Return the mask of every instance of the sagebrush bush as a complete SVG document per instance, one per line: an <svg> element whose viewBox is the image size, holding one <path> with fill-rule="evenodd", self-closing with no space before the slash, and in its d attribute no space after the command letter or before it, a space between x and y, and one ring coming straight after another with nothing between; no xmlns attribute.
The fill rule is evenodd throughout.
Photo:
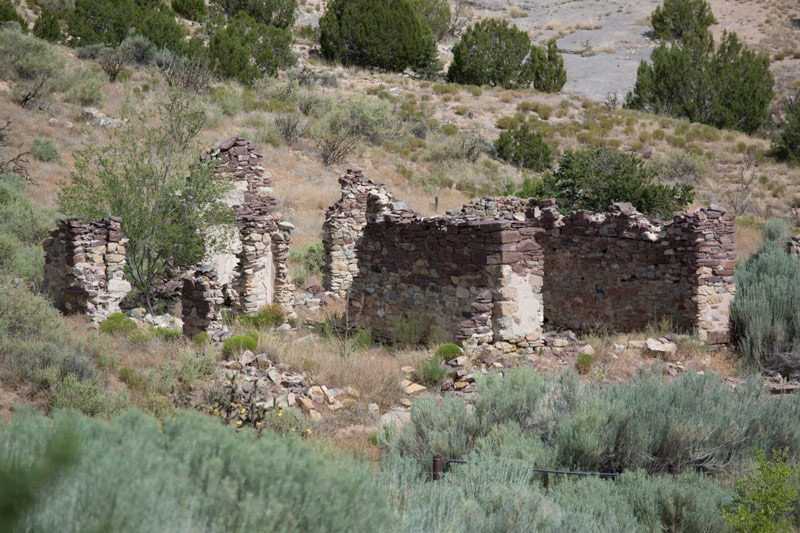
<svg viewBox="0 0 800 533"><path fill-rule="evenodd" d="M412 405L411 425L388 438L384 444L391 453L426 459L438 453L448 458L464 458L477 451L500 450L541 466L593 471L618 472L642 468L649 472L667 472L669 464L678 465L683 470L717 473L735 468L749 456L750 447L789 448L793 457L800 448L800 431L792 421L800 412L800 399L793 398L781 405L771 400L769 393L756 380L731 392L716 376L688 374L667 382L659 376L660 369L638 376L629 383L609 386L580 382L572 372L554 376L540 376L534 369L520 368L510 373L477 378L479 395L471 401L471 410L460 400L446 398L442 401L421 400Z"/></svg>
<svg viewBox="0 0 800 533"><path fill-rule="evenodd" d="M267 432L260 438L251 430L236 431L198 413L181 413L160 422L139 412L127 413L109 422L85 417L72 412L57 411L51 419L38 414L16 418L0 432L3 471L31 472L44 460L49 440L64 433L74 436L69 443L76 453L71 465L63 467L60 475L37 489L31 503L21 514L18 529L40 531L118 531L141 532L164 531L369 531L391 519L384 499L370 481L368 467L342 456L329 461L295 438L279 438ZM13 487L28 475L14 478L15 485L4 485L14 495L3 500L18 501Z"/></svg>
<svg viewBox="0 0 800 533"><path fill-rule="evenodd" d="M0 77L6 80L28 82L36 81L45 78L55 81L60 77L64 69L65 62L63 56L55 51L54 47L43 40L6 29L0 28Z"/></svg>
<svg viewBox="0 0 800 533"><path fill-rule="evenodd" d="M113 396L104 390L96 380L79 380L74 374L68 374L59 382L55 386L52 393L53 397L53 407L61 409L73 409L79 411L88 416L113 416L128 407L129 399L127 392L123 391Z"/></svg>
<svg viewBox="0 0 800 533"><path fill-rule="evenodd" d="M34 138L32 145L33 152L37 159L44 162L52 162L59 161L61 156L59 151L55 143L52 139L42 138Z"/></svg>
<svg viewBox="0 0 800 533"><path fill-rule="evenodd" d="M63 83L66 89L65 98L67 102L73 103L85 106L90 105L97 105L103 102L104 98L104 94L103 89L108 82L108 78L101 72L93 68L78 68L72 73L67 75Z"/></svg>
<svg viewBox="0 0 800 533"><path fill-rule="evenodd" d="M552 147L544 139L541 133L531 129L527 123L515 129L502 132L495 144L498 157L515 166L536 171L542 171L552 167Z"/></svg>
<svg viewBox="0 0 800 533"><path fill-rule="evenodd" d="M146 37L142 35L133 35L124 39L119 48L127 61L140 66L146 66L154 62L157 52L156 46Z"/></svg>
<svg viewBox="0 0 800 533"><path fill-rule="evenodd" d="M339 61L345 64L372 67L399 72L411 67L426 67L435 60L435 43L429 27L422 22L409 0L334 0L327 5L325 14L320 20L322 56L331 61Z"/></svg>
<svg viewBox="0 0 800 533"><path fill-rule="evenodd" d="M784 250L790 229L784 220L773 219L764 228L758 251L746 260L739 263L735 271L736 292L731 305L731 318L734 337L741 356L748 365L788 374L800 367L800 313L796 312L800 304L800 264Z"/></svg>

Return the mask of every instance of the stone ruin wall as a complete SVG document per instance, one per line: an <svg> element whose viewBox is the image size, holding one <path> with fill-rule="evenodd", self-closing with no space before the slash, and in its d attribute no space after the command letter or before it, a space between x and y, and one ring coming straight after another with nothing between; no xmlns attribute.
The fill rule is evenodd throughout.
<svg viewBox="0 0 800 533"><path fill-rule="evenodd" d="M502 341L510 348L525 351L541 343L542 307L541 303L542 263L541 249L533 239L534 229L519 221L481 219L473 217L442 217L424 218L410 211L382 212L376 197L370 197L367 223L358 251L358 274L354 279L348 302L350 319L369 328L378 336L393 339L400 321L416 318L434 336L465 345Z"/></svg>
<svg viewBox="0 0 800 533"><path fill-rule="evenodd" d="M68 314L86 314L94 322L101 322L120 309L119 304L132 288L124 278L126 240L120 230L121 218L109 217L97 222L88 224L78 219L70 218L59 220L58 227L50 231L50 235L43 243L45 254L44 291L51 297L56 307Z"/></svg>
<svg viewBox="0 0 800 533"><path fill-rule="evenodd" d="M352 283L354 276L358 274L358 260L356 250L366 225L367 198L371 195L377 195L390 210L405 211L405 204L397 201L392 193L387 190L386 185L376 183L364 176L362 170L348 170L346 174L339 179L341 190L341 198L328 208L323 226L323 242L325 263L323 269L323 288L339 297L345 297Z"/></svg>
<svg viewBox="0 0 800 533"><path fill-rule="evenodd" d="M715 205L690 214L677 212L672 220L662 223L647 219L627 203L614 204L606 214L593 214L580 210L565 216L558 213L552 200L542 200L529 216L544 231L536 236L544 251L544 286L545 316L553 325L583 331L599 328L623 332L641 329L654 322L666 319L684 331L697 331L701 338L713 344L729 342L729 306L734 290L733 270L735 266L734 215Z"/></svg>
<svg viewBox="0 0 800 533"><path fill-rule="evenodd" d="M432 323L458 325L442 328L449 340L514 344L523 347L521 323L530 329L524 341L535 346L542 327L532 327L538 313L553 326L581 330L599 328L624 332L643 328L652 321L669 320L681 329L697 331L701 338L715 344L729 342L729 307L734 291L733 269L735 265L734 214L714 205L691 214L677 212L671 221L663 222L647 219L626 203L614 204L607 213L599 214L577 211L565 216L557 212L554 200L526 200L510 197L477 199L445 217L425 219L413 213L369 219L358 253L359 270L350 299L351 315L360 313L359 322L376 329L376 334L391 338L393 321L406 312L426 312ZM477 309L452 294L464 280L460 296L475 296L486 288L491 291L491 316L471 316ZM519 231L516 249L509 241L496 242L493 232ZM528 279L532 292L522 291L518 278L512 283L501 274L509 270ZM475 249L502 247L489 264ZM438 255L439 242L448 242L444 256ZM402 299L405 285L415 296ZM437 285L445 297L435 298ZM453 262L445 261L452 252ZM500 239L517 239L515 235Z"/></svg>
<svg viewBox="0 0 800 533"><path fill-rule="evenodd" d="M263 153L260 148L241 137L233 137L202 154L201 160L213 159L217 162L216 172L230 174L234 188L226 194L224 202L236 212L235 231L229 238L230 252L211 256L210 262L185 278L182 301L185 334L193 335L201 331L215 332L214 328L222 326L217 317L221 305L227 305L242 313L255 313L268 304L278 304L291 314L294 304L294 291L288 267L288 253L292 238L293 225L283 220L277 201L273 196L270 177L261 164Z"/></svg>

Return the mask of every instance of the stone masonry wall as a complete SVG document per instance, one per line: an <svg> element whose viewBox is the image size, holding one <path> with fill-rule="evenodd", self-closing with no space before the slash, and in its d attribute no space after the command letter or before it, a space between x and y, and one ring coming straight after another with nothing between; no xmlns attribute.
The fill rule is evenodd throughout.
<svg viewBox="0 0 800 533"><path fill-rule="evenodd" d="M715 205L691 214L677 213L671 221L663 223L647 219L627 203L614 204L607 213L597 215L578 210L566 216L557 213L553 200L544 200L529 210L529 220L543 231L535 236L543 249L545 318L555 326L581 330L599 328L621 331L641 329L651 322L667 320L684 330L696 330L703 339L715 344L729 342L729 306L734 290L733 271L735 263L734 230L734 215Z"/></svg>
<svg viewBox="0 0 800 533"><path fill-rule="evenodd" d="M565 216L557 212L554 200L523 200L516 198L487 198L466 203L460 212L428 219L409 213L369 217L358 253L359 273L353 283L349 314L360 313L359 323L371 326L380 335L392 337L392 323L408 311L424 314L431 323L442 326L447 338L463 342L501 342L503 348L537 344L543 318L553 326L582 330L600 328L623 332L642 328L652 321L669 320L684 330L693 330L710 343L724 343L729 341L729 307L734 291L733 271L735 263L734 215L715 205L690 214L679 212L669 222L650 220L625 203L614 204L607 213L593 214L580 210ZM490 300L492 312L485 314ZM468 301L480 295L483 300ZM521 279L528 281L525 291Z"/></svg>
<svg viewBox="0 0 800 533"><path fill-rule="evenodd" d="M126 240L120 230L121 218L111 217L89 224L77 219L62 219L43 244L45 255L44 289L52 298L57 308L68 314L82 313L88 315L95 322L101 322L110 315L120 310L119 305L122 300L131 290L130 284L124 279Z"/></svg>
<svg viewBox="0 0 800 533"><path fill-rule="evenodd" d="M344 297L350 288L353 278L358 272L358 259L356 253L356 248L361 238L366 222L367 200L370 194L377 194L391 210L405 210L405 205L401 202L396 201L391 192L387 191L385 185L375 183L364 176L362 170L348 170L346 174L339 179L342 194L340 199L327 210L323 228L323 242L325 263L323 274L324 289L333 293L340 297Z"/></svg>
<svg viewBox="0 0 800 533"><path fill-rule="evenodd" d="M370 328L377 336L394 339L399 322L415 318L444 340L469 345L500 341L510 349L527 350L541 343L541 309L542 261L541 250L532 237L535 230L520 221L493 220L470 217L444 217L424 218L410 211L381 212L380 199L374 194L369 200L367 215L369 219L358 249L358 274L354 279L348 302L350 319Z"/></svg>
<svg viewBox="0 0 800 533"><path fill-rule="evenodd" d="M261 164L263 154L260 148L242 137L234 137L215 146L200 157L204 160L211 158L219 162L216 172L230 173L234 187L225 197L225 202L236 211L236 232L230 244L231 252L212 257L211 261L217 273L217 281L227 301L237 310L244 313L252 313L269 304L276 303L291 313L294 303L294 287L291 282L288 266L288 249L291 242L293 226L284 220L276 198L272 197L271 178Z"/></svg>

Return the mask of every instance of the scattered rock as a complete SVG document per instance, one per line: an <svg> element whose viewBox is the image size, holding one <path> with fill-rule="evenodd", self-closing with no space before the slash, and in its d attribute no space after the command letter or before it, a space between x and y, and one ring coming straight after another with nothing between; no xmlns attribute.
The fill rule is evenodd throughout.
<svg viewBox="0 0 800 533"><path fill-rule="evenodd" d="M672 354L678 349L676 344L665 339L661 340L661 339L648 338L645 342L646 347L648 350L656 355Z"/></svg>

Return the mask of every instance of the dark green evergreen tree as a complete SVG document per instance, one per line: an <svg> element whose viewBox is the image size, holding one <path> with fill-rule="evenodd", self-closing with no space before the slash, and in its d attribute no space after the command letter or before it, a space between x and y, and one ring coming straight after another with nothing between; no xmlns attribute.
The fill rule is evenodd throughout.
<svg viewBox="0 0 800 533"><path fill-rule="evenodd" d="M787 160L796 163L800 163L800 92L788 101L785 111L785 116L781 123L781 131L773 143L772 150L773 155L782 160Z"/></svg>
<svg viewBox="0 0 800 533"><path fill-rule="evenodd" d="M698 34L706 31L708 27L716 22L710 7L705 0L664 0L663 6L658 6L651 16L651 21L655 35L661 39L670 40L681 40L684 36Z"/></svg>
<svg viewBox="0 0 800 533"><path fill-rule="evenodd" d="M566 82L567 76L562 56L558 51L555 38L548 41L546 49L534 46L532 47L531 54L537 58L534 64L534 88L539 91L550 93L558 93Z"/></svg>
<svg viewBox="0 0 800 533"><path fill-rule="evenodd" d="M541 134L529 128L528 124L524 124L516 129L502 132L495 144L498 157L516 166L537 171L542 171L552 166L552 147L545 142Z"/></svg>
<svg viewBox="0 0 800 533"><path fill-rule="evenodd" d="M447 72L447 81L465 84L500 86L506 88L514 88L529 87L534 79L534 62L531 56L531 44L528 35L506 21L500 21L493 19L487 19L477 23L466 30L460 41L453 48L453 60Z"/></svg>
<svg viewBox="0 0 800 533"><path fill-rule="evenodd" d="M650 65L643 61L639 66L635 87L626 99L626 107L677 117L726 129L736 129L748 133L756 131L768 117L768 107L773 95L773 78L769 68L769 58L745 48L734 33L724 33L717 48L709 31L696 34L683 36L681 40L668 44L664 42L652 52Z"/></svg>
<svg viewBox="0 0 800 533"><path fill-rule="evenodd" d="M241 12L215 33L209 42L209 54L212 61L216 63L217 73L224 77L236 79L241 83L248 85L264 75L273 76L277 74L278 69L290 66L294 59L291 50L292 35L288 29L282 29L257 22L245 13Z"/></svg>
<svg viewBox="0 0 800 533"><path fill-rule="evenodd" d="M13 4L9 1L0 1L0 23L8 21L17 22L20 26L23 33L28 33L28 23L23 17L19 15Z"/></svg>
<svg viewBox="0 0 800 533"><path fill-rule="evenodd" d="M326 12L320 21L322 54L329 60L339 61L345 64L379 68L390 71L401 72L407 68L421 68L425 62L431 63L431 33L427 26L421 22L408 0L332 0L328 5Z"/></svg>
<svg viewBox="0 0 800 533"><path fill-rule="evenodd" d="M673 211L682 209L693 200L693 189L689 184L666 185L656 182L656 169L646 165L637 155L608 148L591 148L575 151L567 150L560 159L558 171L545 173L540 180L528 180L517 194L522 197L555 198L559 209L564 212L581 209L597 212L605 211L614 202L629 202L639 211L648 215L670 216Z"/></svg>
<svg viewBox="0 0 800 533"><path fill-rule="evenodd" d="M61 39L60 23L56 15L51 11L49 9L43 8L35 23L33 32L35 36L50 42L55 42Z"/></svg>
<svg viewBox="0 0 800 533"><path fill-rule="evenodd" d="M171 5L173 10L184 18L195 21L201 21L205 19L207 12L205 2L204 0L172 0Z"/></svg>

